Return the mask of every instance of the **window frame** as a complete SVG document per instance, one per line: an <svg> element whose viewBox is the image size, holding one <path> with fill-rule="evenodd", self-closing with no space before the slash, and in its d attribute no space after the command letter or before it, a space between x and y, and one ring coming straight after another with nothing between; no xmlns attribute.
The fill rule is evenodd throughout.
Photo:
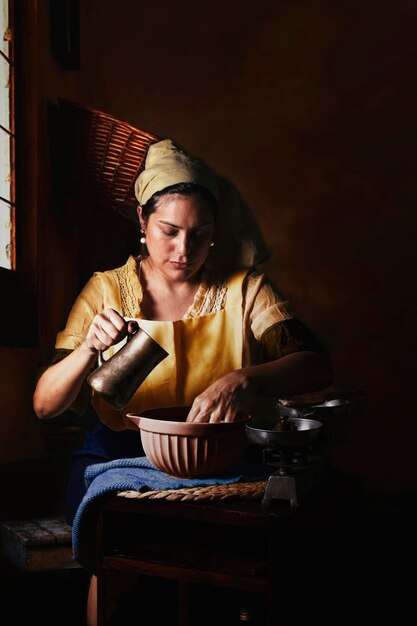
<svg viewBox="0 0 417 626"><path fill-rule="evenodd" d="M38 234L39 148L38 47L38 0L9 0L9 7L13 49L14 71L12 94L12 103L14 118L12 125L15 131L14 168L12 175L14 179L15 223L15 269L0 268L0 291L3 295L0 316L0 346L33 347L38 346Z"/></svg>

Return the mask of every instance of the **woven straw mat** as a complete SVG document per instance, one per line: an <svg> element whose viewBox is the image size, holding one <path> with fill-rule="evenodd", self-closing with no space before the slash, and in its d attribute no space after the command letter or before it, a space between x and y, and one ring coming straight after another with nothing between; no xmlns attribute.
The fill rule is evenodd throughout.
<svg viewBox="0 0 417 626"><path fill-rule="evenodd" d="M148 499L165 499L169 501L221 501L242 499L247 500L255 500L263 497L267 482L266 480L259 481L236 483L229 483L200 487L180 489L149 491L142 492L138 491L122 491L117 493L118 497Z"/></svg>

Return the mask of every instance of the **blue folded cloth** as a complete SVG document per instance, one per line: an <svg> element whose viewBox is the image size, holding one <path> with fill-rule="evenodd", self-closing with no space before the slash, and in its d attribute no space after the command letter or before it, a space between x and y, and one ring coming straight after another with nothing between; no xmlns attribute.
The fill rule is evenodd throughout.
<svg viewBox="0 0 417 626"><path fill-rule="evenodd" d="M95 559L96 543L95 538L96 518L101 500L109 493L130 490L140 491L177 489L228 483L246 482L267 479L273 470L266 466L242 461L229 471L221 476L201 479L183 479L171 477L154 467L146 456L134 458L120 459L108 462L91 465L85 470L85 479L87 487L87 491L78 508L74 519L72 531L73 556L86 570L95 573Z"/></svg>

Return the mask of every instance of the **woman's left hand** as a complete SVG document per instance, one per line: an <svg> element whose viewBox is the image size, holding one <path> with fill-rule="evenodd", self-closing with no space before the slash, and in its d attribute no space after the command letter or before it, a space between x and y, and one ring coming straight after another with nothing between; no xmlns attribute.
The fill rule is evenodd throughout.
<svg viewBox="0 0 417 626"><path fill-rule="evenodd" d="M230 422L235 420L239 411L244 411L248 406L248 394L249 382L247 378L241 370L235 370L223 376L213 383L203 392L195 398L187 418L187 422Z"/></svg>

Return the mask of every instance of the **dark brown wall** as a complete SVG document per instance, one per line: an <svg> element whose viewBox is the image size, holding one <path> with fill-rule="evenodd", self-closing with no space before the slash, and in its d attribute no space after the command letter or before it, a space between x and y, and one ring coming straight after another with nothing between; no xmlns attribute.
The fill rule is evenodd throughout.
<svg viewBox="0 0 417 626"><path fill-rule="evenodd" d="M81 3L81 71L65 73L51 56L46 40L43 52L42 101L62 95L110 113L158 136L172 138L209 162L215 169L234 181L256 214L272 253L266 268L302 318L321 338L333 358L337 382L365 387L369 391L367 412L349 425L347 442L334 448L334 462L341 470L363 476L367 487L389 492L415 488L417 479L416 424L412 407L416 308L412 270L415 251L416 25L416 5L410 1L292 1L247 3L239 1L183 2L90 0ZM78 232L75 227L85 210L83 206L61 209L52 202L45 206L45 251L40 298L44 315L43 348L62 326L81 277L92 262L80 252L80 243L88 244L98 265L125 254L121 243L106 258L96 246L107 245L105 231L94 237L94 214ZM64 268L55 260L63 254L66 260Z"/></svg>

